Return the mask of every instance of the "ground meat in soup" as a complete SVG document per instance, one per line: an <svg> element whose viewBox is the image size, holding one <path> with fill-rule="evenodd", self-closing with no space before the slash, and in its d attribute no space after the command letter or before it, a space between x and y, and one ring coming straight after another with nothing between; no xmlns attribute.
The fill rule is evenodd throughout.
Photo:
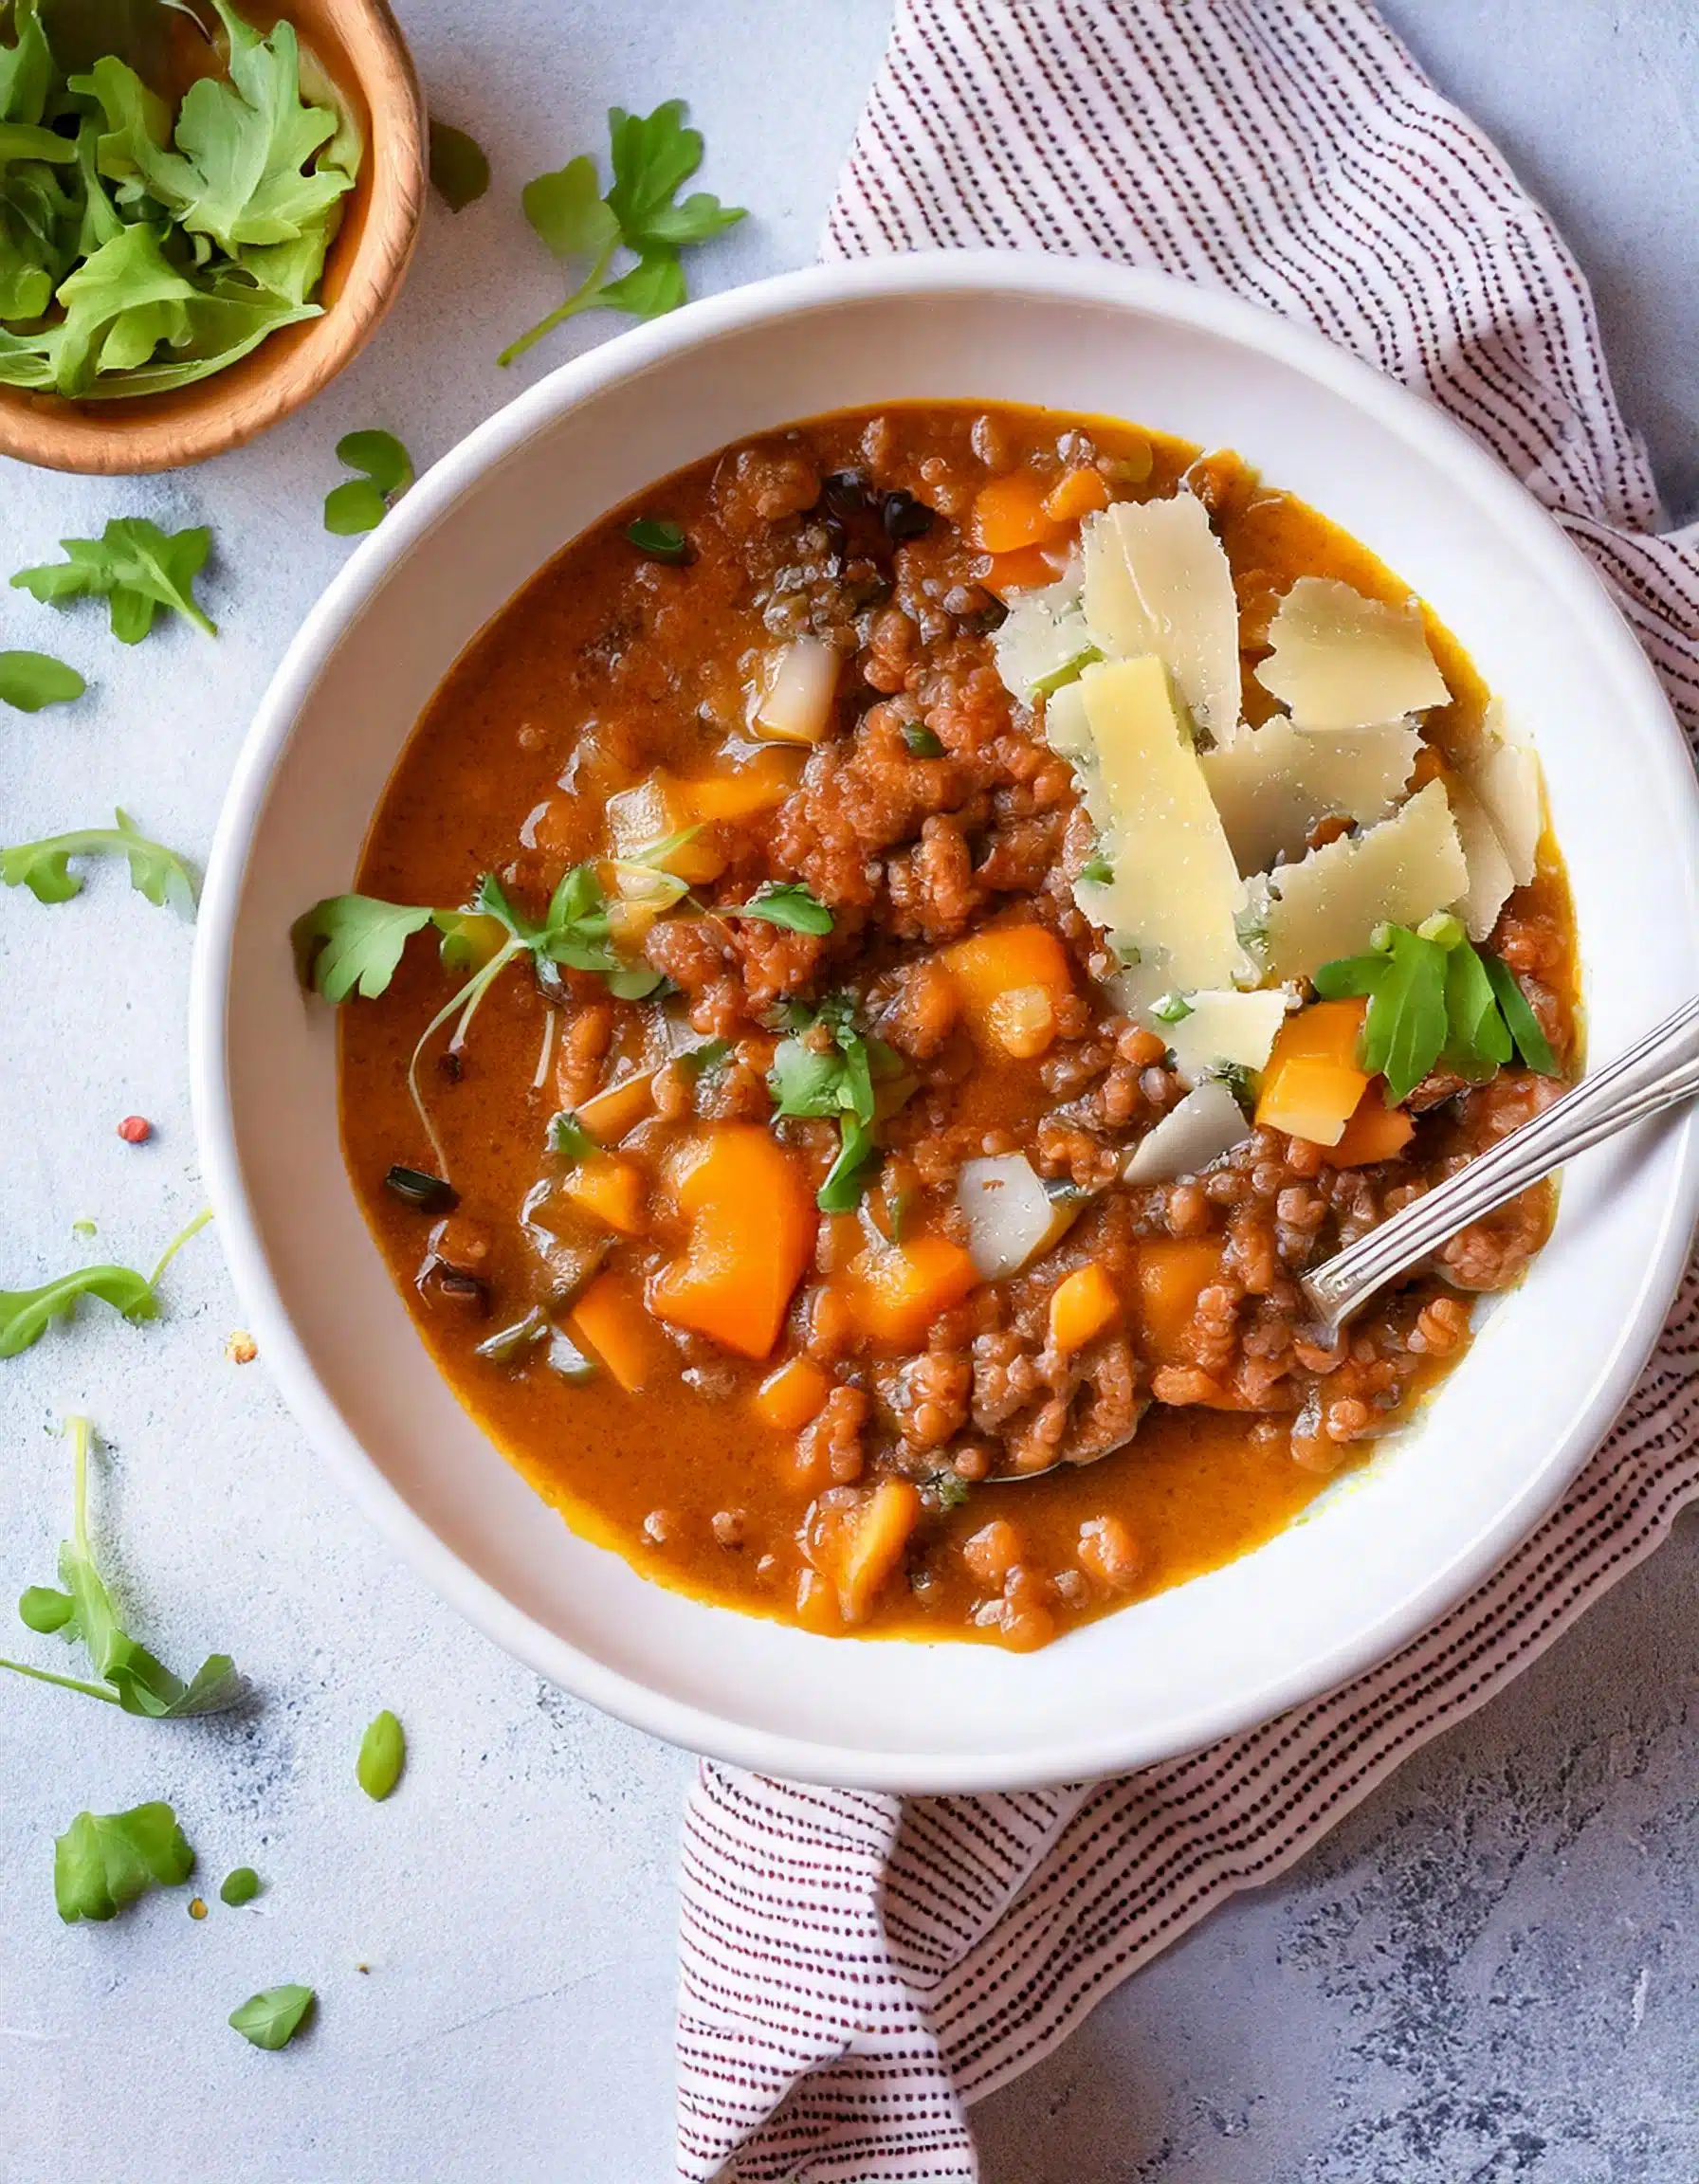
<svg viewBox="0 0 1699 2184"><path fill-rule="evenodd" d="M1012 408L938 404L825 418L743 443L661 482L571 544L473 643L431 702L381 804L357 883L392 902L456 906L489 874L524 918L540 920L566 874L585 866L606 901L587 956L496 978L463 1038L429 1041L419 1077L438 1147L428 1142L405 1087L411 1051L458 975L415 940L384 995L341 1012L346 1155L370 1221L433 1355L469 1410L568 1520L667 1583L824 1631L970 1639L1024 1648L1251 1550L1403 1420L1468 1346L1471 1301L1515 1283L1544 1238L1551 1204L1539 1191L1464 1231L1331 1342L1306 1317L1299 1277L1524 1120L1561 1087L1515 1062L1483 1083L1437 1065L1407 1103L1414 1129L1393 1157L1341 1167L1318 1142L1263 1126L1197 1173L1142 1187L1122 1179L1127 1154L1187 1093L1160 1031L1118 1010L1103 982L1115 961L1072 892L1097 844L1071 769L999 676L992 640L1011 600L1066 562L1067 521L1044 517L1041 544L986 550L975 512L1000 480L1008 501L1083 509L1192 491L1207 509L1235 578L1249 719L1272 709L1254 675L1279 597L1306 573L1398 602L1405 590L1359 546L1237 461L1122 426ZM1492 936L1563 1070L1576 1065L1574 923L1550 844ZM1053 1231L1027 1265L984 1280L959 1190L969 1165L1019 1155ZM1487 694L1454 644L1429 624L1452 699L1423 724L1429 772L1464 762L1479 736ZM383 1181L394 1163L434 1174L443 1160L459 1205L430 1219ZM626 535L636 516L679 527L682 548L658 558ZM1311 845L1352 825L1324 817Z"/></svg>

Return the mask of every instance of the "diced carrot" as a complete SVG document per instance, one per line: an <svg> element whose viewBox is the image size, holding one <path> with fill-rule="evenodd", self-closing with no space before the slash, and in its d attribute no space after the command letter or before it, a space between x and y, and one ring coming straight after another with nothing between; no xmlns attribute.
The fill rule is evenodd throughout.
<svg viewBox="0 0 1699 2184"><path fill-rule="evenodd" d="M584 1101L576 1110L578 1121L604 1146L616 1143L653 1111L653 1072L643 1072L623 1078Z"/></svg>
<svg viewBox="0 0 1699 2184"><path fill-rule="evenodd" d="M1050 1296L1049 1317L1050 1347L1060 1355L1069 1356L1083 1348L1120 1318L1120 1300L1102 1265L1093 1261L1067 1275Z"/></svg>
<svg viewBox="0 0 1699 2184"><path fill-rule="evenodd" d="M989 555L983 566L977 570L978 580L1000 600L1026 590L1045 587L1055 582L1060 571L1060 557L1048 553L1040 546L1028 546L1007 553Z"/></svg>
<svg viewBox="0 0 1699 2184"><path fill-rule="evenodd" d="M635 1162L615 1154L597 1154L578 1162L562 1181L562 1194L607 1226L627 1236L639 1235L646 1227L644 1173Z"/></svg>
<svg viewBox="0 0 1699 2184"><path fill-rule="evenodd" d="M835 1585L818 1570L807 1566L799 1574L795 1607L798 1623L805 1629L822 1635L837 1635L843 1630L843 1621Z"/></svg>
<svg viewBox="0 0 1699 2184"><path fill-rule="evenodd" d="M1329 1164L1340 1169L1369 1165L1399 1156L1416 1129L1414 1118L1402 1108L1387 1108L1379 1083L1371 1083L1336 1144L1328 1152Z"/></svg>
<svg viewBox="0 0 1699 2184"><path fill-rule="evenodd" d="M762 1422L779 1430L795 1433L818 1414L832 1388L829 1375L811 1358L799 1356L787 1361L759 1384L753 1404Z"/></svg>
<svg viewBox="0 0 1699 2184"><path fill-rule="evenodd" d="M769 1356L813 1246L817 1215L810 1184L797 1159L758 1124L725 1124L706 1132L679 1170L676 1188L679 1209L691 1224L686 1250L653 1276L648 1292L651 1311L756 1360Z"/></svg>
<svg viewBox="0 0 1699 2184"><path fill-rule="evenodd" d="M1190 1364L1193 1356L1184 1338L1194 1318L1201 1291L1216 1279L1220 1269L1222 1247L1219 1241L1156 1239L1139 1245L1137 1266L1139 1297L1138 1307L1142 1347L1155 1364Z"/></svg>
<svg viewBox="0 0 1699 2184"><path fill-rule="evenodd" d="M660 1342L632 1279L612 1271L598 1275L579 1297L568 1319L569 1329L597 1357L619 1387L629 1393L640 1392L656 1375L663 1360Z"/></svg>
<svg viewBox="0 0 1699 2184"><path fill-rule="evenodd" d="M1094 467L1083 466L1068 471L1042 503L1045 515L1058 524L1070 524L1108 505L1110 495L1105 479Z"/></svg>
<svg viewBox="0 0 1699 2184"><path fill-rule="evenodd" d="M776 808L791 794L800 775L801 755L774 749L738 769L678 784L681 798L695 819L702 822L725 821L735 823Z"/></svg>
<svg viewBox="0 0 1699 2184"><path fill-rule="evenodd" d="M1000 999L1025 989L1042 988L1053 1012L1072 992L1072 978L1068 957L1058 938L1047 927L1030 924L994 927L944 948L937 958L952 979L970 1026L982 1042L1018 1055L1032 1032L1024 1015L1025 1006L997 1008ZM1048 1035L1042 1045L1026 1050L1040 1053L1050 1043Z"/></svg>
<svg viewBox="0 0 1699 2184"><path fill-rule="evenodd" d="M922 1234L901 1245L865 1251L851 1265L847 1284L856 1325L874 1341L904 1349L923 1341L934 1319L961 1301L980 1280L966 1250L943 1236Z"/></svg>
<svg viewBox="0 0 1699 2184"><path fill-rule="evenodd" d="M896 1569L923 1510L919 1491L910 1481L886 1475L858 1506L844 1532L836 1574L840 1609L846 1623L863 1622L877 1593Z"/></svg>
<svg viewBox="0 0 1699 2184"><path fill-rule="evenodd" d="M1321 1146L1338 1144L1368 1084L1369 1076L1356 1065L1356 1054L1366 1005L1359 999L1319 1002L1286 1019L1276 1038L1263 1080L1255 1118L1259 1126L1282 1130Z"/></svg>
<svg viewBox="0 0 1699 2184"><path fill-rule="evenodd" d="M1021 549L1052 543L1060 537L1065 526L1046 513L1048 487L1037 472L1024 467L990 482L976 495L970 521L970 536L975 546L992 555L1006 555Z"/></svg>

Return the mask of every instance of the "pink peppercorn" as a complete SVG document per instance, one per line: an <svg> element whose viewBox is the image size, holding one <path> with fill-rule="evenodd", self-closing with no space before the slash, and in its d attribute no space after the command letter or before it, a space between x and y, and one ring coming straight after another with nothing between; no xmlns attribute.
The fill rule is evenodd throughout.
<svg viewBox="0 0 1699 2184"><path fill-rule="evenodd" d="M124 1119L118 1126L118 1136L126 1142L135 1145L146 1142L153 1135L153 1125L147 1119L138 1115L132 1115Z"/></svg>

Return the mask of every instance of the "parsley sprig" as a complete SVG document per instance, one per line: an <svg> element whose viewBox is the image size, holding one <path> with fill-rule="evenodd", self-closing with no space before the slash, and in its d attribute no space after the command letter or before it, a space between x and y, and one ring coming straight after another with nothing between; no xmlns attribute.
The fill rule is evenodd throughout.
<svg viewBox="0 0 1699 2184"><path fill-rule="evenodd" d="M1499 957L1474 950L1456 918L1441 913L1416 931L1391 924L1378 928L1368 954L1325 964L1314 974L1317 991L1324 999L1366 997L1369 1003L1357 1058L1363 1070L1385 1077L1388 1101L1400 1104L1438 1065L1471 1083L1485 1082L1518 1052L1527 1066L1542 1075L1559 1075L1556 1058L1512 973Z"/></svg>
<svg viewBox="0 0 1699 2184"><path fill-rule="evenodd" d="M695 192L679 203L678 191L701 166L703 145L700 133L685 125L685 102L674 99L642 118L613 107L608 115L612 185L602 194L594 156L581 153L561 169L534 178L521 193L526 218L557 259L588 261L588 270L565 300L500 354L499 363L509 366L556 327L588 309L615 308L644 319L663 315L687 300L681 248L709 240L746 216L742 209L722 206L711 193ZM624 247L637 262L617 278L610 279L614 257Z"/></svg>
<svg viewBox="0 0 1699 2184"><path fill-rule="evenodd" d="M245 1688L228 1655L210 1654L190 1682L184 1683L121 1628L113 1600L93 1558L87 1524L87 1475L92 1429L86 1417L73 1416L65 1421L74 1459L73 1537L61 1546L58 1562L59 1587L29 1587L19 1600L19 1617L34 1631L82 1643L95 1681L64 1676L16 1662L0 1660L1 1667L115 1704L128 1713L157 1720L223 1711L239 1702Z"/></svg>
<svg viewBox="0 0 1699 2184"><path fill-rule="evenodd" d="M903 1060L887 1044L854 1028L855 996L841 992L828 997L813 1013L803 1010L793 1020L792 1032L776 1048L768 1080L776 1117L834 1119L839 1124L840 1147L815 1199L822 1212L853 1211L880 1160L873 1128L881 1111L891 1112L910 1091Z"/></svg>

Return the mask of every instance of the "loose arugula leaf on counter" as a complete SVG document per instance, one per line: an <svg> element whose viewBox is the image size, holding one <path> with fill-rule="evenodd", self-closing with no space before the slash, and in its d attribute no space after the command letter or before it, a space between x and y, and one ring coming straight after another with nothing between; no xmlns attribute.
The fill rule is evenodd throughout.
<svg viewBox="0 0 1699 2184"><path fill-rule="evenodd" d="M19 1601L20 1617L37 1632L56 1632L67 1642L82 1643L96 1684L57 1677L8 1661L3 1665L113 1702L128 1713L153 1719L168 1719L225 1710L239 1701L245 1689L228 1656L211 1654L187 1684L122 1629L108 1590L93 1559L87 1526L87 1476L92 1429L86 1417L71 1416L64 1424L74 1447L73 1537L59 1549L60 1590L31 1587Z"/></svg>
<svg viewBox="0 0 1699 2184"><path fill-rule="evenodd" d="M54 1892L57 1910L64 1922L108 1920L153 1885L173 1886L186 1881L195 1866L194 1855L169 1804L152 1801L119 1814L80 1813L54 1845Z"/></svg>
<svg viewBox="0 0 1699 2184"><path fill-rule="evenodd" d="M645 118L612 108L608 116L612 183L601 195L594 159L586 153L526 185L521 196L527 220L557 258L590 261L584 278L564 302L502 352L498 361L508 366L557 325L588 309L612 307L645 318L674 309L687 299L680 249L711 239L746 215L703 191L677 202L677 192L701 165L703 146L700 133L685 125L685 103L671 100ZM622 246L636 257L636 264L617 279L608 279L614 255Z"/></svg>
<svg viewBox="0 0 1699 2184"><path fill-rule="evenodd" d="M171 1261L181 1247L212 1218L209 1209L196 1217L169 1244L150 1276L113 1264L80 1267L34 1289L0 1292L0 1360L10 1357L34 1345L54 1320L68 1316L83 1294L99 1297L134 1322L151 1320L158 1314L157 1284Z"/></svg>
<svg viewBox="0 0 1699 2184"><path fill-rule="evenodd" d="M884 1085L886 1111L902 1103L904 1063L889 1046L854 1029L854 996L831 995L777 1046L768 1079L776 1116L837 1119L841 1147L816 1196L821 1211L851 1211L860 1200L879 1157L874 1133Z"/></svg>
<svg viewBox="0 0 1699 2184"><path fill-rule="evenodd" d="M256 2048L267 2050L279 2050L289 2043L305 2019L316 1999L313 1989L300 1985L283 1985L257 1993L232 2012L228 2022Z"/></svg>
<svg viewBox="0 0 1699 2184"><path fill-rule="evenodd" d="M722 916L757 919L808 934L825 937L834 929L831 909L819 901L807 883L766 883L744 903L723 907Z"/></svg>
<svg viewBox="0 0 1699 2184"><path fill-rule="evenodd" d="M430 182L451 212L457 213L484 196L490 183L490 163L483 147L467 133L432 116L429 124L429 169Z"/></svg>
<svg viewBox="0 0 1699 2184"><path fill-rule="evenodd" d="M254 1900L262 1890L262 1881L254 1868L247 1866L239 1866L227 1875L219 1889L220 1900L228 1906L238 1907Z"/></svg>
<svg viewBox="0 0 1699 2184"><path fill-rule="evenodd" d="M192 584L208 561L213 534L205 525L169 534L143 517L109 519L100 539L61 539L66 560L21 570L9 581L43 602L58 605L87 595L107 598L112 631L122 643L137 644L149 634L158 608L165 607L211 635L217 628L195 600Z"/></svg>
<svg viewBox="0 0 1699 2184"><path fill-rule="evenodd" d="M44 905L64 902L80 894L83 880L68 868L70 858L105 854L123 854L128 860L131 885L157 907L171 906L186 919L193 919L197 881L193 867L177 853L142 836L130 817L119 809L114 828L83 829L0 849L0 883L8 886L25 885Z"/></svg>
<svg viewBox="0 0 1699 2184"><path fill-rule="evenodd" d="M326 495L323 513L324 529L338 536L352 536L375 529L394 500L407 491L415 479L412 462L405 446L395 436L379 428L347 433L338 443L336 452L340 463L366 475L341 482Z"/></svg>
<svg viewBox="0 0 1699 2184"><path fill-rule="evenodd" d="M73 701L83 695L86 685L82 674L51 655L27 650L0 650L0 702L29 714L53 704Z"/></svg>
<svg viewBox="0 0 1699 2184"><path fill-rule="evenodd" d="M361 1789L374 1801L384 1801L395 1788L405 1765L406 1746L403 1729L394 1714L386 1708L375 1718L363 1734L356 1759L356 1776Z"/></svg>

